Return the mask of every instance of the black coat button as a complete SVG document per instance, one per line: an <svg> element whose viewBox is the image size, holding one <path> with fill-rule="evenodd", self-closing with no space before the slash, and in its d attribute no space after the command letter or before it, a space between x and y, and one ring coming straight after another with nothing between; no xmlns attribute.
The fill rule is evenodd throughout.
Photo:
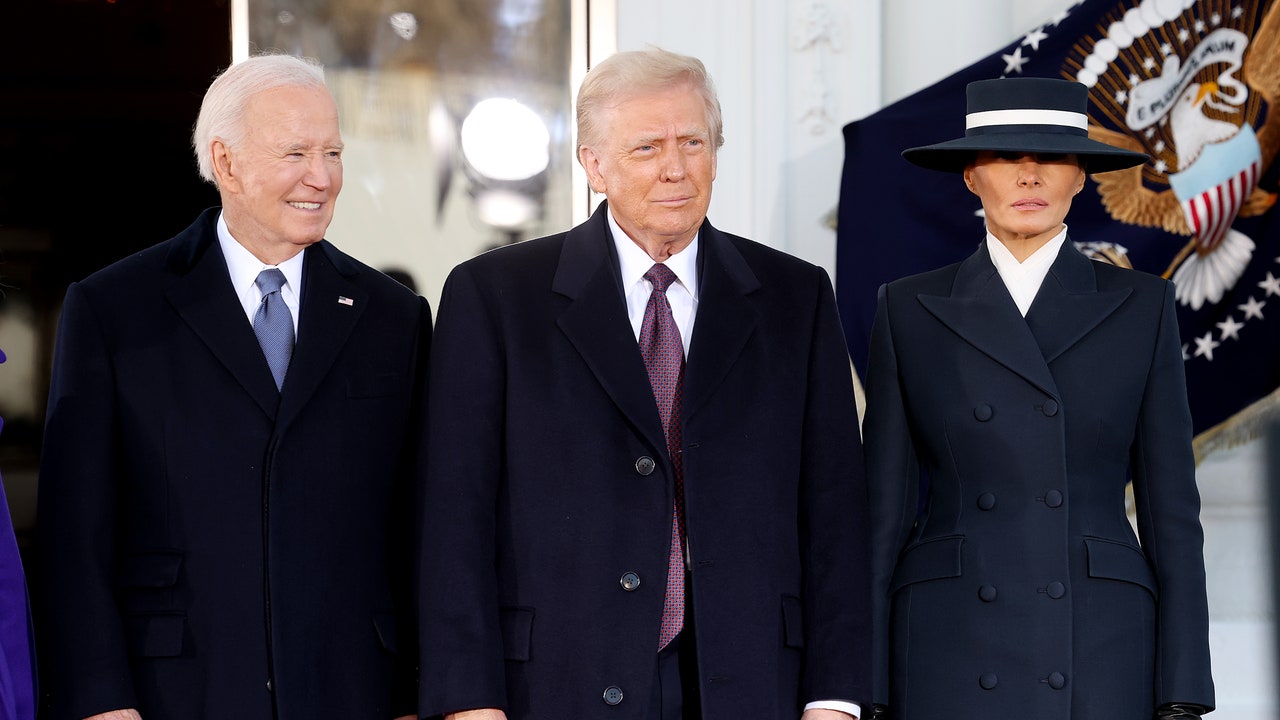
<svg viewBox="0 0 1280 720"><path fill-rule="evenodd" d="M642 476L647 476L652 474L656 468L656 463L651 457L645 456L640 456L635 462L635 471Z"/></svg>
<svg viewBox="0 0 1280 720"><path fill-rule="evenodd" d="M988 584L989 585L984 585L979 588L979 596L982 601L987 602L993 602L996 598L998 593L996 587Z"/></svg>
<svg viewBox="0 0 1280 720"><path fill-rule="evenodd" d="M640 576L634 572L626 572L620 579L620 584L623 589L629 592L637 590L640 586Z"/></svg>
<svg viewBox="0 0 1280 720"><path fill-rule="evenodd" d="M1058 672L1053 672L1048 676L1047 681L1050 687L1055 690L1059 690L1064 688L1066 684L1066 679L1064 675Z"/></svg>
<svg viewBox="0 0 1280 720"><path fill-rule="evenodd" d="M269 693L273 692L273 683L272 679L268 678L266 682L266 689Z"/></svg>
<svg viewBox="0 0 1280 720"><path fill-rule="evenodd" d="M1060 599L1066 595L1066 589L1063 583L1054 581L1050 583L1046 588L1046 592L1051 599Z"/></svg>
<svg viewBox="0 0 1280 720"><path fill-rule="evenodd" d="M611 706L615 706L621 703L623 699L623 693L621 689L616 686L609 686L604 690L603 699L606 704Z"/></svg>
<svg viewBox="0 0 1280 720"><path fill-rule="evenodd" d="M1046 400L1041 409L1044 415L1048 417L1053 417L1057 415L1059 410L1059 404L1053 399Z"/></svg>
<svg viewBox="0 0 1280 720"><path fill-rule="evenodd" d="M981 422L987 422L994 416L994 409L988 404L984 403L977 406L974 410L974 418Z"/></svg>
<svg viewBox="0 0 1280 720"><path fill-rule="evenodd" d="M992 510L995 506L996 502L996 497L994 494L987 492L978 496L977 501L977 505L979 509L986 511Z"/></svg>
<svg viewBox="0 0 1280 720"><path fill-rule="evenodd" d="M1063 503L1063 496L1061 492L1057 490L1051 490L1046 493L1044 500L1046 505L1051 508L1059 508Z"/></svg>
<svg viewBox="0 0 1280 720"><path fill-rule="evenodd" d="M993 673L983 673L979 679L979 684L983 689L990 690L994 689L998 683L998 677Z"/></svg>

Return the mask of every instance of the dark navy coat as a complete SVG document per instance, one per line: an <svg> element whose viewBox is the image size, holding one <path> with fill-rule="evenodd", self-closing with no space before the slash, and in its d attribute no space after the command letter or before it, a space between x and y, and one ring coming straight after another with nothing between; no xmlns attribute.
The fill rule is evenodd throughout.
<svg viewBox="0 0 1280 720"><path fill-rule="evenodd" d="M478 707L503 707L511 720L638 719L645 718L656 666L670 536L673 481L655 401L624 303L604 205L587 222L566 233L499 249L459 265L446 282L432 350L430 465L424 508L421 710L426 715ZM866 494L850 369L829 281L822 269L703 224L699 241L700 299L688 356L683 397L684 488L703 714L709 720L797 720L804 702L817 699L861 701L868 697L869 617Z"/></svg>
<svg viewBox="0 0 1280 720"><path fill-rule="evenodd" d="M295 720L336 717L384 720L414 711L415 632L411 619L412 456L422 407L431 316L425 301L324 241L306 248L297 346L280 393L232 285L215 235L216 208L173 239L117 263L70 287L60 323L39 489L38 526L45 580L45 656L55 719L79 718L116 708L137 707L145 720Z"/></svg>
<svg viewBox="0 0 1280 720"><path fill-rule="evenodd" d="M897 720L970 717L994 720L1147 720L1157 704L1174 701L1214 706L1208 651L1205 575L1187 400L1171 284L1154 276L1089 261L1067 239L1024 320L983 246L963 263L891 283L881 290L869 361L865 428L872 499L876 622L876 698L894 708ZM1126 517L1126 485L1132 476L1138 535Z"/></svg>

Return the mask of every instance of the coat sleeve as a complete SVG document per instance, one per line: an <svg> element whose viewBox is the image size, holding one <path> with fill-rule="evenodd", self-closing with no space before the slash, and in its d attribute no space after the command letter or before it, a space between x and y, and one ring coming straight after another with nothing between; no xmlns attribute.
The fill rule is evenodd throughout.
<svg viewBox="0 0 1280 720"><path fill-rule="evenodd" d="M1131 466L1140 542L1158 581L1156 705L1172 702L1193 703L1211 708L1215 705L1209 660L1206 582L1203 555L1203 532L1199 519L1200 504L1192 445L1192 428L1176 317L1173 285L1166 282L1162 314L1131 453Z"/></svg>
<svg viewBox="0 0 1280 720"><path fill-rule="evenodd" d="M867 494L851 367L829 279L822 273L817 308L803 437L801 550L804 554L805 588L805 670L802 696L806 702L836 699L865 704L870 696L870 617Z"/></svg>
<svg viewBox="0 0 1280 720"><path fill-rule="evenodd" d="M116 599L117 474L114 370L104 331L82 286L74 284L67 291L57 337L38 490L37 528L41 557L44 603L43 648L55 719L80 718L115 709L136 707L122 618Z"/></svg>
<svg viewBox="0 0 1280 720"><path fill-rule="evenodd" d="M504 653L500 634L496 569L496 507L503 463L504 387L504 361L496 321L487 311L473 275L465 265L453 271L443 290L433 345L430 376L427 474L419 508L421 525L419 606L421 655L419 712L425 717L460 710L495 707L506 710Z"/></svg>
<svg viewBox="0 0 1280 720"><path fill-rule="evenodd" d="M872 699L877 704L889 704L890 639L889 635L890 585L898 556L913 525L919 501L919 470L899 376L899 369L891 322L887 287L882 286L879 291L877 311L873 325L866 382L867 403L864 424L867 449L867 471L872 523L872 539L873 673L874 684Z"/></svg>

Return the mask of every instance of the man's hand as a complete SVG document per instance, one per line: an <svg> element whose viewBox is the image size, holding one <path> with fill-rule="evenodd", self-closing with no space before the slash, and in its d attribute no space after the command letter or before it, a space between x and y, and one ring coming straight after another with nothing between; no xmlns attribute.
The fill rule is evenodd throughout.
<svg viewBox="0 0 1280 720"><path fill-rule="evenodd" d="M855 716L835 710L825 709L808 709L803 714L801 720L859 720Z"/></svg>
<svg viewBox="0 0 1280 720"><path fill-rule="evenodd" d="M506 720L506 714L501 710L490 708L446 714L443 720Z"/></svg>
<svg viewBox="0 0 1280 720"><path fill-rule="evenodd" d="M86 720L143 720L137 710L131 708L130 709L114 710L106 713L98 714L84 719Z"/></svg>

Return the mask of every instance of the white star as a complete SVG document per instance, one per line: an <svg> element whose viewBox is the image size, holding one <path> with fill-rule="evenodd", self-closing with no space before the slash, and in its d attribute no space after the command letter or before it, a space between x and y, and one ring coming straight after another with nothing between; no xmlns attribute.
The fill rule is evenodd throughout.
<svg viewBox="0 0 1280 720"><path fill-rule="evenodd" d="M1129 85L1133 86L1137 85L1140 81L1139 76L1135 73L1131 73L1128 78Z"/></svg>
<svg viewBox="0 0 1280 720"><path fill-rule="evenodd" d="M1069 10L1062 10L1050 20L1048 24L1055 26L1057 26L1068 17L1070 13Z"/></svg>
<svg viewBox="0 0 1280 720"><path fill-rule="evenodd" d="M1197 33L1203 33L1207 27L1203 21L1198 18L1194 24L1194 28Z"/></svg>
<svg viewBox="0 0 1280 720"><path fill-rule="evenodd" d="M1221 339L1224 341L1228 339L1238 340L1238 331L1244 327L1244 323L1237 323L1232 316L1228 316L1224 322L1215 323L1221 332Z"/></svg>
<svg viewBox="0 0 1280 720"><path fill-rule="evenodd" d="M1265 290L1267 296L1276 295L1280 295L1280 278L1276 278L1269 272L1268 272L1265 280L1257 283L1257 286Z"/></svg>
<svg viewBox="0 0 1280 720"><path fill-rule="evenodd" d="M1158 160L1154 166L1157 172L1162 173L1166 173L1168 168L1167 163L1163 160Z"/></svg>
<svg viewBox="0 0 1280 720"><path fill-rule="evenodd" d="M1165 143L1162 138L1156 142L1153 149L1158 153L1163 152L1166 147Z"/></svg>
<svg viewBox="0 0 1280 720"><path fill-rule="evenodd" d="M1148 127L1144 132L1147 139L1151 139L1157 131L1155 127Z"/></svg>
<svg viewBox="0 0 1280 720"><path fill-rule="evenodd" d="M1160 46L1161 53L1166 56L1173 54L1173 49L1170 43L1165 43Z"/></svg>
<svg viewBox="0 0 1280 720"><path fill-rule="evenodd" d="M1181 42L1185 43L1189 40L1190 36L1190 31L1186 28L1181 28L1178 33L1178 37Z"/></svg>
<svg viewBox="0 0 1280 720"><path fill-rule="evenodd" d="M1212 362L1214 349L1218 347L1220 343L1214 340L1210 331L1202 337L1193 338L1197 348L1193 354L1197 357L1204 356L1208 361Z"/></svg>
<svg viewBox="0 0 1280 720"><path fill-rule="evenodd" d="M1233 8L1231 14L1233 18L1237 19L1241 17L1243 13L1243 9L1237 6Z"/></svg>
<svg viewBox="0 0 1280 720"><path fill-rule="evenodd" d="M1255 318L1260 320L1264 319L1262 311L1266 304L1266 301L1259 301L1254 297L1251 296L1245 304L1238 306L1238 309L1244 312L1246 323L1250 318Z"/></svg>
<svg viewBox="0 0 1280 720"><path fill-rule="evenodd" d="M1022 66L1031 59L1022 57L1022 47L1017 47L1012 55L1005 54L1000 57L1007 62L1004 73L1016 72L1022 73Z"/></svg>
<svg viewBox="0 0 1280 720"><path fill-rule="evenodd" d="M1021 44L1024 45L1030 45L1035 51L1039 51L1039 45L1040 41L1047 39L1048 35L1044 33L1042 28L1037 28L1026 35Z"/></svg>
<svg viewBox="0 0 1280 720"><path fill-rule="evenodd" d="M1189 344L1182 344L1182 358L1184 362L1190 359L1190 356L1188 352L1189 348Z"/></svg>
<svg viewBox="0 0 1280 720"><path fill-rule="evenodd" d="M1157 64L1154 58L1150 57L1146 57L1143 62L1144 69L1150 70L1154 70Z"/></svg>
<svg viewBox="0 0 1280 720"><path fill-rule="evenodd" d="M1211 20L1212 24L1216 26L1220 24L1222 19L1221 14L1216 12L1211 15Z"/></svg>
<svg viewBox="0 0 1280 720"><path fill-rule="evenodd" d="M1119 90L1116 94L1116 103L1122 105L1126 103L1128 98L1128 93L1124 90Z"/></svg>

